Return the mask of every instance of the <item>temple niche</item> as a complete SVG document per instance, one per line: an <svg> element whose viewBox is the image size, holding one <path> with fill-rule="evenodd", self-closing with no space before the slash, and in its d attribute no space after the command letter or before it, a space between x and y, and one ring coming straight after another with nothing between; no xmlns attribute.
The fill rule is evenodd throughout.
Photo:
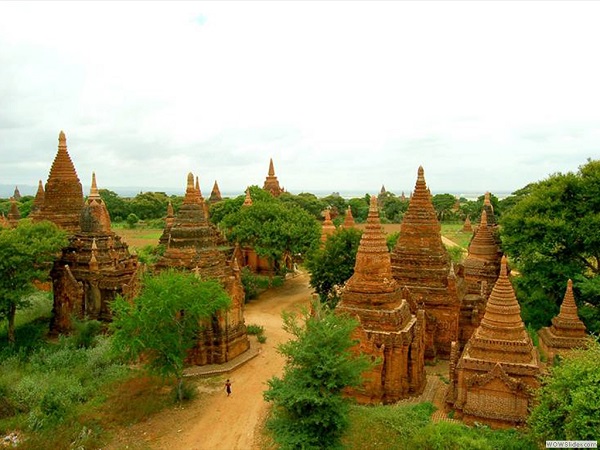
<svg viewBox="0 0 600 450"><path fill-rule="evenodd" d="M402 289L392 276L392 269L384 231L380 224L376 196L371 196L367 224L358 249L354 273L343 288L340 301L335 310L337 314L345 314L358 319L359 325L352 336L360 342L354 351L371 356L372 360L379 359L379 363L363 375L364 384L359 388L349 390L347 393L363 404L393 403L403 398L421 393L424 388L426 380L424 361L425 314L421 309L412 314Z"/></svg>
<svg viewBox="0 0 600 450"><path fill-rule="evenodd" d="M270 161L268 173L263 186L263 189L271 193L275 197L277 197L283 193L284 189L280 187L279 182L276 176L275 177L275 172L272 157Z"/></svg>
<svg viewBox="0 0 600 450"><path fill-rule="evenodd" d="M46 185L43 204L41 208L35 215L33 219L36 223L43 220L48 220L53 222L61 228L70 233L74 233L78 232L80 228L79 221L82 207L84 202L82 186L76 172L75 168L67 150L66 137L62 130L59 135L59 140L58 151L51 167L49 176Z"/></svg>
<svg viewBox="0 0 600 450"><path fill-rule="evenodd" d="M54 296L53 315L50 329L54 333L66 333L72 329L72 316L81 319L91 319L107 322L112 318L110 306L117 294L131 299L137 294L139 286L139 267L137 257L130 254L127 244L121 240L121 237L112 231L109 213L104 202L98 192L95 175L93 173L91 191L79 215L79 228L69 239L68 245L63 249L60 257L55 263L51 272Z"/></svg>
<svg viewBox="0 0 600 450"><path fill-rule="evenodd" d="M155 265L156 270L176 269L190 271L200 277L219 280L232 300L232 305L228 310L219 312L204 323L198 337L198 345L189 353L188 362L195 365L218 364L226 362L247 350L249 345L243 313L244 291L237 262L233 255L233 249L227 253L217 246L222 242L218 231L209 223L206 205L199 189L198 182L194 183L194 175L190 173L187 179L186 193L182 204L171 224L167 224L160 240L166 247L164 254Z"/></svg>
<svg viewBox="0 0 600 450"><path fill-rule="evenodd" d="M590 338L586 333L586 327L580 319L574 297L572 280L568 279L567 288L561 305L559 314L552 319L552 325L541 329L538 333L539 337L539 345L543 354L547 357L549 362L553 362L556 355L563 356L570 350L584 347Z"/></svg>
<svg viewBox="0 0 600 450"><path fill-rule="evenodd" d="M487 213L484 208L481 215L481 221L468 247L468 254L463 264L463 274L465 293L462 298L459 323L459 341L461 348L466 344L473 332L479 325L484 313L486 302L498 277L501 259L498 248L490 229L487 225Z"/></svg>
<svg viewBox="0 0 600 450"><path fill-rule="evenodd" d="M437 356L446 359L450 358L451 342L458 340L458 326L460 310L459 292L456 278L449 255L442 242L441 233L441 226L437 218L425 180L423 168L419 167L415 189L410 199L408 208L402 221L399 238L391 255L392 273L399 285L408 288L416 304L423 305L426 315L426 349L425 356L427 360L434 360Z"/></svg>
<svg viewBox="0 0 600 450"><path fill-rule="evenodd" d="M538 353L527 332L520 315L520 307L508 276L506 258L503 256L499 277L489 297L483 318L460 355L458 343L453 343L450 364L450 384L446 400L458 412L457 417L469 424L478 421L499 428L516 426L525 423L528 416L534 390L539 386L540 362Z"/></svg>

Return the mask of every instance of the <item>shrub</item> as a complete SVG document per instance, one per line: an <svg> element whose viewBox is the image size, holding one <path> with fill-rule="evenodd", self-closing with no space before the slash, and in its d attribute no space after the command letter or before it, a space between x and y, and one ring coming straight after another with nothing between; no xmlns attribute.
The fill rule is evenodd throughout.
<svg viewBox="0 0 600 450"><path fill-rule="evenodd" d="M85 320L81 321L74 318L72 321L74 330L73 339L75 347L80 348L84 348L86 349L92 347L95 342L96 338L102 331L102 324L96 320Z"/></svg>

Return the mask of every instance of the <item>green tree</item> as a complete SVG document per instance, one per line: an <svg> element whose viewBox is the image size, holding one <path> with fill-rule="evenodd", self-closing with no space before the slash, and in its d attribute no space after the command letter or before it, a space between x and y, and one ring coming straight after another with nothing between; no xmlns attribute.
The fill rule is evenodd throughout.
<svg viewBox="0 0 600 450"><path fill-rule="evenodd" d="M141 220L154 219L159 219L165 216L166 214L169 198L164 192L146 192L144 193L140 193L129 202L130 212L138 216Z"/></svg>
<svg viewBox="0 0 600 450"><path fill-rule="evenodd" d="M119 296L113 303L113 321L110 328L114 331L113 346L117 353L123 355L129 360L135 360L143 355L146 359L149 370L164 377L175 376L177 383L178 399L182 400L182 386L184 363L189 350L195 345L202 321L210 318L213 314L230 306L231 300L219 282L214 280L204 281L192 274L174 271L167 271L154 275L146 275L143 280L141 293L132 303Z"/></svg>
<svg viewBox="0 0 600 450"><path fill-rule="evenodd" d="M294 205L282 203L272 197L272 200L264 201L253 201L253 205L249 207L241 207L236 211L225 216L220 224L230 242L236 242L253 248L259 256L268 258L276 270L284 256L304 254L316 245L320 236L320 231L317 221L304 210Z"/></svg>
<svg viewBox="0 0 600 450"><path fill-rule="evenodd" d="M126 221L129 228L134 228L135 226L139 221L139 219L137 215L133 213L131 213L127 216Z"/></svg>
<svg viewBox="0 0 600 450"><path fill-rule="evenodd" d="M537 393L537 403L529 419L529 424L534 436L540 440L597 440L599 436L600 424L600 344L595 340L585 349L573 351L568 357L561 358L559 363L550 368L550 373L542 378L542 386Z"/></svg>
<svg viewBox="0 0 600 450"><path fill-rule="evenodd" d="M454 195L445 193L446 194L437 194L432 197L432 203L434 208L436 212L437 217L440 222L445 221L452 220L456 220L458 217L453 210L456 203L456 198Z"/></svg>
<svg viewBox="0 0 600 450"><path fill-rule="evenodd" d="M289 193L285 192L279 196L279 200L285 203L291 203L296 205L303 209L313 216L314 218L319 220L322 218L321 214L327 205L321 200L317 198L314 194L308 193L301 193L297 195L293 195Z"/></svg>
<svg viewBox="0 0 600 450"><path fill-rule="evenodd" d="M336 217L344 214L348 204L345 199L338 194L334 193L327 196L321 199L324 205L324 209L329 207L331 212L332 218Z"/></svg>
<svg viewBox="0 0 600 450"><path fill-rule="evenodd" d="M310 284L315 290L319 296L321 301L334 307L339 299L337 293L337 288L343 285L353 274L356 258L358 248L362 234L360 230L353 228L341 228L327 238L325 246L316 250L310 254L306 262L306 266L310 273Z"/></svg>
<svg viewBox="0 0 600 450"><path fill-rule="evenodd" d="M349 386L358 386L361 381L361 374L370 366L364 356L357 357L352 354L351 348L356 342L351 339L351 334L358 324L355 320L337 315L315 301L311 313L305 312L303 317L304 327L293 314L284 314L284 330L292 334L293 339L279 346L279 352L286 357L287 361L282 378L274 377L268 381L269 388L264 394L264 399L274 403L273 413L266 426L272 431L275 441L284 449L319 449L340 447L340 439L348 425L349 401L342 396L343 389Z"/></svg>
<svg viewBox="0 0 600 450"><path fill-rule="evenodd" d="M30 304L26 296L35 289L33 282L37 280L45 280L48 276L51 265L60 250L67 245L67 238L65 233L52 223L46 221L33 224L28 221L23 221L14 229L0 229L0 318L8 320L8 343L15 343L14 320L17 309L27 308Z"/></svg>
<svg viewBox="0 0 600 450"><path fill-rule="evenodd" d="M352 213L354 218L357 223L364 223L366 220L368 215L369 205L370 200L366 200L365 196L360 198L353 198L348 201L348 203L351 208Z"/></svg>
<svg viewBox="0 0 600 450"><path fill-rule="evenodd" d="M600 268L600 170L600 161L588 161L577 173L555 174L542 181L530 185L513 207L501 217L501 235L504 249L522 275L515 280L519 296L523 301L523 318L537 328L548 323L558 311L568 279L573 279L576 299L585 305L579 310L590 331L600 331L600 283L598 279Z"/></svg>
<svg viewBox="0 0 600 450"><path fill-rule="evenodd" d="M383 205L379 205L384 215L390 222L395 223L401 223L403 218L404 214L408 208L409 202L407 201L402 201L401 198L392 195L387 196Z"/></svg>
<svg viewBox="0 0 600 450"><path fill-rule="evenodd" d="M131 212L129 202L124 199L114 192L110 190L104 189L99 189L99 194L105 203L106 206L113 221L121 221L128 216Z"/></svg>

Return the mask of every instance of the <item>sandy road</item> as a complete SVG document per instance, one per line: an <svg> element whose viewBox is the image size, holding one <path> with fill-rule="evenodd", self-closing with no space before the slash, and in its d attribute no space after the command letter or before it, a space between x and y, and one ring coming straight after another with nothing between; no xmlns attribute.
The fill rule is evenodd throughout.
<svg viewBox="0 0 600 450"><path fill-rule="evenodd" d="M294 311L309 303L312 290L308 284L308 274L303 273L286 281L283 287L271 289L247 305L245 312L246 324L264 325L267 342L261 346L261 354L222 378L229 377L232 383L232 395L228 398L220 382L208 389L202 399L194 402L183 409L170 409L155 415L147 421L133 426L125 432L128 436L122 436L108 448L114 449L133 448L204 450L243 450L257 448L255 442L267 411L268 407L262 396L266 386L266 381L274 375L280 375L285 361L276 351L277 345L289 339L289 335L282 329L281 311Z"/></svg>

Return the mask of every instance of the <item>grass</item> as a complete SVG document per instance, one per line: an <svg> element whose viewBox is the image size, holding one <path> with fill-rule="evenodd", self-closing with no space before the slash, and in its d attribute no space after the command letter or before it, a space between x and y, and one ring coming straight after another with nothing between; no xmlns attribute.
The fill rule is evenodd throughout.
<svg viewBox="0 0 600 450"><path fill-rule="evenodd" d="M441 225L442 229L441 232L443 236L444 236L458 245L463 248L466 249L468 246L472 236L472 232L466 232L462 231L463 223L442 223Z"/></svg>

